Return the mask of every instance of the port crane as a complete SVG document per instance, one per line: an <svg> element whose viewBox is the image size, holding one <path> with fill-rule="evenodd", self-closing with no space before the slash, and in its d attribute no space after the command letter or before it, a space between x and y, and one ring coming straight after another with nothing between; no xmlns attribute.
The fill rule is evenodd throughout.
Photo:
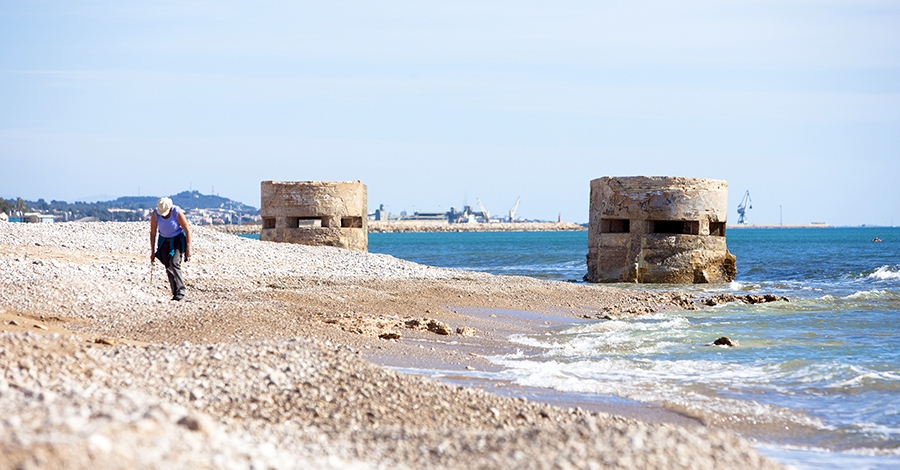
<svg viewBox="0 0 900 470"><path fill-rule="evenodd" d="M752 202L750 196L749 190L747 190L741 202L738 207L738 216L739 214L738 224L747 224L746 210L752 209Z"/></svg>
<svg viewBox="0 0 900 470"><path fill-rule="evenodd" d="M514 220L515 213L517 209L521 199L521 197L518 197L517 200L514 205L509 211L509 220L507 220L511 223L514 222L515 218Z"/></svg>
<svg viewBox="0 0 900 470"><path fill-rule="evenodd" d="M490 223L490 215L489 211L487 211L482 203L479 198L476 198L477 203L482 212L482 215L484 223Z"/></svg>

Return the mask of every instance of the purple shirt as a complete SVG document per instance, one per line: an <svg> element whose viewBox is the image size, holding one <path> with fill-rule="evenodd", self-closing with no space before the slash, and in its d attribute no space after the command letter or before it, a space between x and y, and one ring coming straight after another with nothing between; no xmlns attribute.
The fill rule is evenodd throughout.
<svg viewBox="0 0 900 470"><path fill-rule="evenodd" d="M171 238L177 236L183 231L178 222L178 214L181 208L173 205L168 218L163 218L155 208L153 212L156 218L159 235L166 238Z"/></svg>

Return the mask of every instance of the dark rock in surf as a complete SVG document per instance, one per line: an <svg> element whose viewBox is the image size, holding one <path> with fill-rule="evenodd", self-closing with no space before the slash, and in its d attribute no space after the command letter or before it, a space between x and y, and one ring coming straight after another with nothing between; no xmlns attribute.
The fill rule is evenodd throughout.
<svg viewBox="0 0 900 470"><path fill-rule="evenodd" d="M734 347L738 347L739 345L738 341L729 338L724 336L715 340L712 344L714 345L721 346Z"/></svg>
<svg viewBox="0 0 900 470"><path fill-rule="evenodd" d="M745 295L723 294L702 298L698 301L703 305L708 306L714 306L732 302L741 302L747 304L757 304L780 301L790 302L789 298L782 296L777 296L772 294L760 295L749 294Z"/></svg>

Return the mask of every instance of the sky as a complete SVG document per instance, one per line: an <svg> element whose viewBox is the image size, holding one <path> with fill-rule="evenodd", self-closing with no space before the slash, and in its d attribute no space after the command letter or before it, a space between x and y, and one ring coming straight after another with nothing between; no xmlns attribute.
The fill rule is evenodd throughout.
<svg viewBox="0 0 900 470"><path fill-rule="evenodd" d="M452 2L10 1L0 0L0 197L74 201L110 200L122 196L165 196L192 189L260 207L260 181L360 180L367 185L370 213L382 203L390 213L444 211L481 202L493 214L506 214L521 196L517 217L587 222L590 180L605 176L681 176L727 180L729 187L729 223L737 222L737 206L750 191L749 223L765 224L900 225L900 3L893 1L650 1L604 2L456 1Z"/></svg>

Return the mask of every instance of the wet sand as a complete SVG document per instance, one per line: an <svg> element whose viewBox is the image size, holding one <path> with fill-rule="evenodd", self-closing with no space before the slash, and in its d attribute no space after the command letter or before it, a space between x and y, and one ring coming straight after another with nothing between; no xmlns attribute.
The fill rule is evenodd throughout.
<svg viewBox="0 0 900 470"><path fill-rule="evenodd" d="M552 390L520 386L496 377L494 373L502 368L483 358L513 354L518 351L532 352L521 344L513 344L508 340L512 335L525 334L540 334L547 331L598 320L529 311L476 307L451 307L450 310L464 316L467 324L491 337L461 338L455 336L442 338L427 334L410 335L404 342L420 346L420 352L429 351L424 354L409 354L387 353L382 349L368 350L363 355L367 360L408 373L412 373L454 384L481 388L503 396L520 397L568 408L578 408L652 422L670 423L682 426L703 426L698 419L655 406L615 396L602 396L595 394L565 393Z"/></svg>

